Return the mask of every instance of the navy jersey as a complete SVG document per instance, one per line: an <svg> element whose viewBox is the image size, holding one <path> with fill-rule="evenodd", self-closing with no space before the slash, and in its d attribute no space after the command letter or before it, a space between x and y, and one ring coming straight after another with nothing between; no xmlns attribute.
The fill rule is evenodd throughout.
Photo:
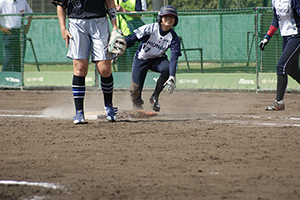
<svg viewBox="0 0 300 200"><path fill-rule="evenodd" d="M165 56L166 51L169 49L171 50L170 67L169 66L170 71L170 75L175 76L178 59L179 56L181 56L180 40L178 36L175 31L171 29L167 32L163 32L157 22L156 23L148 24L143 26L136 29L132 35L126 37L127 47L128 48L134 45L136 41L142 42L141 43L136 53L137 58L143 60L152 59Z"/></svg>
<svg viewBox="0 0 300 200"><path fill-rule="evenodd" d="M279 27L280 28L280 32L282 36L286 36L300 34L300 0L272 0L272 3L274 14L273 20L271 24L277 28Z"/></svg>
<svg viewBox="0 0 300 200"><path fill-rule="evenodd" d="M69 18L82 19L87 19L105 17L107 12L106 7L105 0L52 0L53 5L59 5L67 8L67 14Z"/></svg>

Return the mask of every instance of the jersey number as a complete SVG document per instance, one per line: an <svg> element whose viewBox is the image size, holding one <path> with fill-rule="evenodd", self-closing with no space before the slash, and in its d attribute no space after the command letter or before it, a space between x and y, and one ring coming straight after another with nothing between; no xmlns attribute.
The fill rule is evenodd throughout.
<svg viewBox="0 0 300 200"><path fill-rule="evenodd" d="M144 45L143 48L145 52L147 52L151 50L151 48L150 47L146 47L146 45Z"/></svg>

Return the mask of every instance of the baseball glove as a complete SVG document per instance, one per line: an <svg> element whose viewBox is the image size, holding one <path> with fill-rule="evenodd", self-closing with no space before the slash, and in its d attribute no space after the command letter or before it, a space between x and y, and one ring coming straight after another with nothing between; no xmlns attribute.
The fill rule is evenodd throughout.
<svg viewBox="0 0 300 200"><path fill-rule="evenodd" d="M111 32L110 38L108 46L108 51L114 54L118 57L122 56L126 50L127 44L125 40L125 36L124 38L122 31L120 29L116 29Z"/></svg>
<svg viewBox="0 0 300 200"><path fill-rule="evenodd" d="M167 86L166 92L170 94L172 94L174 92L175 86L175 77L173 76L169 76L168 80L165 82L164 86Z"/></svg>

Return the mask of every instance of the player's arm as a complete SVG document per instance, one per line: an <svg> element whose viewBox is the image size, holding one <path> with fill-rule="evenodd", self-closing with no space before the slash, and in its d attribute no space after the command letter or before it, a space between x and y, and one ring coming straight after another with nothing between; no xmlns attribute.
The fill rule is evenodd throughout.
<svg viewBox="0 0 300 200"><path fill-rule="evenodd" d="M149 25L144 25L134 30L132 34L125 37L127 44L127 48L132 47L137 41L139 42L143 42L143 43L147 42L150 37L150 36L153 31L154 24L147 24Z"/></svg>
<svg viewBox="0 0 300 200"><path fill-rule="evenodd" d="M73 37L72 36L69 32L66 27L66 8L65 10L64 6L57 5L57 13L59 21L62 37L66 42L66 47L70 46L69 45L69 39Z"/></svg>
<svg viewBox="0 0 300 200"><path fill-rule="evenodd" d="M133 34L126 36L125 39L127 43L127 48L129 48L133 46L136 42L146 42L150 37L150 35L145 35L141 38L138 38L136 34L133 33Z"/></svg>
<svg viewBox="0 0 300 200"><path fill-rule="evenodd" d="M12 34L11 33L11 29L9 28L4 27L0 25L0 31L4 33L6 35ZM3 14L2 11L2 6L0 6L0 14L2 15Z"/></svg>
<svg viewBox="0 0 300 200"><path fill-rule="evenodd" d="M66 6L68 1L66 0L52 0L52 2L51 3L55 5L57 8L57 14L59 21L62 37L66 42L66 47L68 47L69 43L69 39L73 37L71 35L69 32L66 27Z"/></svg>
<svg viewBox="0 0 300 200"><path fill-rule="evenodd" d="M264 37L264 38L259 44L259 48L263 51L265 46L267 45L269 41L275 33L277 31L279 24L278 25L278 20L275 9L274 10L273 18L271 24L267 33Z"/></svg>
<svg viewBox="0 0 300 200"><path fill-rule="evenodd" d="M298 15L300 18L300 0L292 0L292 7Z"/></svg>
<svg viewBox="0 0 300 200"><path fill-rule="evenodd" d="M171 52L170 62L169 67L169 77L167 81L166 81L164 85L167 86L167 90L166 91L170 94L172 94L175 88L175 80L176 68L178 63L178 59L181 54L180 40L178 36L176 34L174 38L171 42L170 48Z"/></svg>
<svg viewBox="0 0 300 200"><path fill-rule="evenodd" d="M117 25L116 16L117 16L116 12L116 8L114 0L106 0L106 4L108 12L109 17L112 25L113 30L114 30L118 29Z"/></svg>
<svg viewBox="0 0 300 200"><path fill-rule="evenodd" d="M178 36L176 36L172 41L170 47L171 53L169 69L169 76L175 76L176 72L176 69L178 61L179 56L181 56L181 53L180 40Z"/></svg>

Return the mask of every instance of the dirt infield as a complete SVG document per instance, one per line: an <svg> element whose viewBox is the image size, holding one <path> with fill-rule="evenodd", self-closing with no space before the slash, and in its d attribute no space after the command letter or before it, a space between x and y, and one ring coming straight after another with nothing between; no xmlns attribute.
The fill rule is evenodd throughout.
<svg viewBox="0 0 300 200"><path fill-rule="evenodd" d="M123 115L114 123L110 123L103 119L88 120L88 124L75 126L71 119L74 114L73 100L71 91L21 91L1 90L0 95L0 200L32 199L75 200L79 199L94 200L121 199L128 200L152 199L161 200L196 200L236 199L243 200L300 200L300 101L299 94L287 94L285 98L286 109L284 111L270 112L264 111L264 107L273 101L275 93L260 94L245 92L176 92L170 95L163 92L160 99L161 111L157 116L146 118L133 118ZM100 91L86 91L85 112L103 111L103 99ZM114 105L119 107L120 113L131 109L129 92L114 92ZM148 99L151 93L146 91L143 95L145 102L145 110L150 110Z"/></svg>

